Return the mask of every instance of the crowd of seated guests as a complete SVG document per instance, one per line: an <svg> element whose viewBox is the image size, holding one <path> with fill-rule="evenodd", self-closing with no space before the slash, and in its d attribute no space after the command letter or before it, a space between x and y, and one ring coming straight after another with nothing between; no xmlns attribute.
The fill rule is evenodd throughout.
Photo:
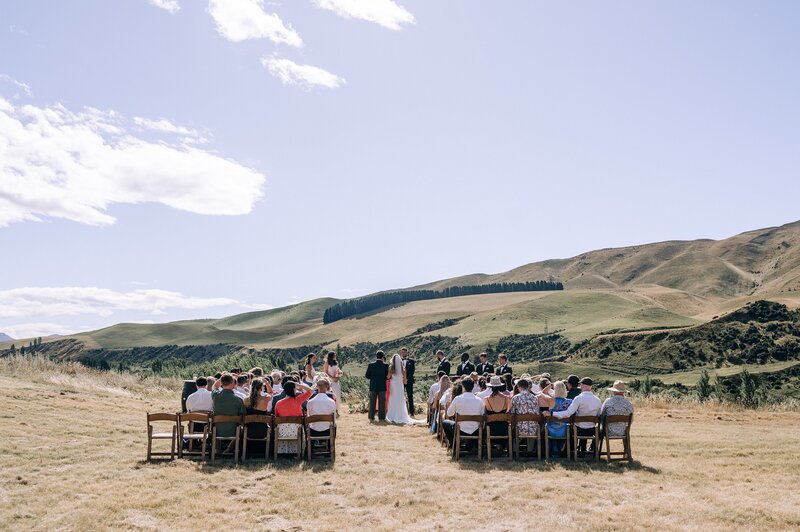
<svg viewBox="0 0 800 532"><path fill-rule="evenodd" d="M331 384L325 375L315 375L309 385L308 372L302 374L298 372L286 373L277 369L266 375L262 368L257 367L245 372L239 369L218 373L212 377L200 377L195 380L197 390L186 398L186 411L208 413L218 416L273 415L283 417L295 417L331 414L337 414L337 398L331 391ZM302 425L292 423L278 425L279 438L295 438ZM309 427L313 436L330 435L330 422L315 422ZM248 437L258 439L266 436L267 426L255 423L248 426ZM235 435L236 423L218 423L217 436L227 437ZM295 454L297 450L293 441L280 440L277 454ZM256 441L247 447L254 452L264 452L263 443ZM196 425L195 430L203 430Z"/></svg>
<svg viewBox="0 0 800 532"><path fill-rule="evenodd" d="M441 409L446 412L441 427L448 441L453 441L455 426L453 418L457 415L486 415L503 413L520 414L542 414L548 417L544 428L550 438L550 454L558 456L565 452L565 438L567 434L567 423L558 420L576 416L633 415L633 405L625 396L625 382L617 381L608 390L612 395L603 402L593 393L593 379L571 375L564 381L553 381L549 373L533 376L525 373L515 380L510 373L486 374L480 375L476 372L464 373L452 378L441 370L429 391L427 402L430 412L430 433L438 433L440 420L437 414ZM517 426L521 436L539 434L540 428L536 422L524 421ZM493 436L507 435L508 423L495 421L487 425ZM613 423L604 428L612 438L624 436L625 423ZM575 423L578 436L593 435L595 426L591 423ZM459 423L463 435L474 435L479 425L473 422ZM579 453L582 457L586 452L586 440L579 440ZM482 356L480 367L487 364ZM494 443L502 448L504 443L498 441ZM594 453L594 442L588 452ZM505 360L501 360L501 367L505 368Z"/></svg>

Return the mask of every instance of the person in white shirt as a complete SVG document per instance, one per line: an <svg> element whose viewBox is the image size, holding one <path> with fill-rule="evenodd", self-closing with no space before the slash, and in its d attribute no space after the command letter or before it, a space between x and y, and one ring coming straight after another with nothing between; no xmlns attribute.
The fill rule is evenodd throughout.
<svg viewBox="0 0 800 532"><path fill-rule="evenodd" d="M447 416L452 417L456 415L482 415L484 412L484 401L473 394L474 383L471 379L466 378L462 380L463 393L452 399L447 409ZM468 421L459 423L461 433L467 435L474 435L479 427L479 422ZM455 421L447 419L443 423L443 429L449 440L453 441L455 426ZM475 443L471 439L470 444Z"/></svg>
<svg viewBox="0 0 800 532"><path fill-rule="evenodd" d="M328 394L330 387L330 383L327 379L323 378L317 381L317 389L318 393L307 402L307 416L336 414L336 403ZM326 436L330 435L330 422L314 422L309 425L311 436Z"/></svg>
<svg viewBox="0 0 800 532"><path fill-rule="evenodd" d="M197 386L197 391L189 395L186 400L186 407L188 412L213 412L213 402L211 392L207 390L207 386L208 380L204 377L198 377L195 382Z"/></svg>
<svg viewBox="0 0 800 532"><path fill-rule="evenodd" d="M248 383L248 378L246 374L242 374L237 377L237 387L233 390L234 394L243 400L247 398L250 393L246 387Z"/></svg>
<svg viewBox="0 0 800 532"><path fill-rule="evenodd" d="M599 416L602 404L599 398L593 394L592 389L593 383L592 379L586 377L580 380L580 385L581 393L573 399L571 404L566 410L552 413L552 417L561 418L570 418L573 414L577 416ZM594 424L590 422L580 422L576 424L577 431L579 436L590 436L594 435ZM580 440L579 447L579 451L582 456L586 452L586 440ZM590 448L590 452L594 452L595 443L593 442Z"/></svg>

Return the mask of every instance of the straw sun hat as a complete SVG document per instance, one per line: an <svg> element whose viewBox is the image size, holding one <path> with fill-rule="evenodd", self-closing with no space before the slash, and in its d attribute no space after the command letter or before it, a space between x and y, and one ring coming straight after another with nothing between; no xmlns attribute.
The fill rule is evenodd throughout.
<svg viewBox="0 0 800 532"><path fill-rule="evenodd" d="M499 376L496 375L491 377L489 383L486 385L490 388L497 388L504 387L506 386Z"/></svg>
<svg viewBox="0 0 800 532"><path fill-rule="evenodd" d="M613 386L608 388L606 388L610 391L624 394L626 391L626 387L625 382L621 381L615 381Z"/></svg>

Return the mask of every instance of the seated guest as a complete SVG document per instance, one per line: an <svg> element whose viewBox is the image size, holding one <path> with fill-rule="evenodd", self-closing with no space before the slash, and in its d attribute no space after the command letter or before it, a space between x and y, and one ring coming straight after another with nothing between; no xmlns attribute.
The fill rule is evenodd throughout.
<svg viewBox="0 0 800 532"><path fill-rule="evenodd" d="M272 384L273 390L273 395L281 394L283 392L282 385L282 378L281 372L276 370L271 373Z"/></svg>
<svg viewBox="0 0 800 532"><path fill-rule="evenodd" d="M266 384L264 380L260 378L253 379L248 397L244 399L244 404L248 411L248 414L261 414L266 415L268 412L268 406L272 399L272 397L267 391Z"/></svg>
<svg viewBox="0 0 800 532"><path fill-rule="evenodd" d="M566 382L567 394L567 398L571 400L576 398L581 392L579 381L579 378L575 375L569 375Z"/></svg>
<svg viewBox="0 0 800 532"><path fill-rule="evenodd" d="M554 392L554 403L551 412L560 412L566 410L570 405L572 400L567 398L567 390L564 381L556 381L553 386ZM550 438L566 438L567 432L567 427L565 422L547 422L546 427ZM561 455L566 441L560 441L554 440L550 442L550 453L553 455Z"/></svg>
<svg viewBox="0 0 800 532"><path fill-rule="evenodd" d="M216 389L212 392L213 410L213 415L230 416L241 416L247 413L242 400L234 392L236 385L236 381L232 375L228 374L223 374L219 381L220 387ZM217 436L230 437L235 435L236 423L220 423L215 425L217 426Z"/></svg>
<svg viewBox="0 0 800 532"><path fill-rule="evenodd" d="M188 396L186 400L186 407L188 412L204 412L209 413L213 411L213 402L211 392L209 392L207 388L208 382L205 377L198 377L195 382L198 390Z"/></svg>
<svg viewBox="0 0 800 532"><path fill-rule="evenodd" d="M452 417L458 415L482 415L484 412L484 402L473 394L474 382L470 379L466 378L459 384L464 392L453 396L447 409L447 416ZM470 436L475 434L479 428L479 422L464 422L460 424L461 434ZM452 443L455 429L455 421L448 419L443 422L443 430ZM475 443L472 439L470 445Z"/></svg>
<svg viewBox="0 0 800 532"><path fill-rule="evenodd" d="M505 373L501 377L505 384L505 389L501 393L509 398L513 396L514 385L512 373Z"/></svg>
<svg viewBox="0 0 800 532"><path fill-rule="evenodd" d="M255 367L251 369L249 373L254 377L257 377L262 378L264 375L263 369L259 367Z"/></svg>
<svg viewBox="0 0 800 532"><path fill-rule="evenodd" d="M438 371L437 378L431 386L430 385L429 392L427 402L430 408L433 404L440 389L442 378L446 374L442 371Z"/></svg>
<svg viewBox="0 0 800 532"><path fill-rule="evenodd" d="M536 395L539 401L540 411L549 411L554 405L555 400L550 394L552 390L552 385L548 379L542 378L539 382L539 386L540 392Z"/></svg>
<svg viewBox="0 0 800 532"><path fill-rule="evenodd" d="M516 385L519 391L519 393L511 398L510 412L513 414L539 414L539 409L538 399L534 394L530 392L530 382L526 379L519 379ZM518 422L519 434L538 434L538 423L530 421Z"/></svg>
<svg viewBox="0 0 800 532"><path fill-rule="evenodd" d="M488 356L486 352L479 354L479 363L476 367L476 371L479 375L483 376L487 374L492 375L494 374L494 366L490 363L488 363Z"/></svg>
<svg viewBox="0 0 800 532"><path fill-rule="evenodd" d="M474 381L473 393L477 395L480 391L479 384L480 377L477 372L473 371L469 376L470 379Z"/></svg>
<svg viewBox="0 0 800 532"><path fill-rule="evenodd" d="M634 408L631 402L624 397L626 386L623 381L615 381L613 387L607 388L613 395L605 400L601 406L600 415L603 416L625 416L633 414ZM612 423L603 427L603 431L607 433L610 437L623 437L625 434L626 423Z"/></svg>
<svg viewBox="0 0 800 532"><path fill-rule="evenodd" d="M470 362L470 358L468 353L463 353L461 356L461 362L457 368L456 376L469 376L474 370L474 365Z"/></svg>
<svg viewBox="0 0 800 532"><path fill-rule="evenodd" d="M552 413L553 417L561 419L571 417L573 414L577 416L598 416L600 412L601 402L599 398L593 394L592 389L593 382L591 378L586 377L580 380L580 386L581 392L572 402L566 410ZM590 436L594 435L594 425L589 422L576 423L577 434L580 436ZM586 448L586 440L580 440L579 445L579 451L581 455L585 454ZM595 445L593 441L590 452L594 452Z"/></svg>
<svg viewBox="0 0 800 532"><path fill-rule="evenodd" d="M506 374L513 374L512 368L508 364L508 360L506 354L500 354L498 357L498 366L495 373L501 377Z"/></svg>
<svg viewBox="0 0 800 532"><path fill-rule="evenodd" d="M281 400L287 396L284 390L285 385L290 382L294 382L293 377L289 375L285 375L282 379L280 384L281 392L276 394L273 387L273 399L270 405L269 411L274 413L277 402Z"/></svg>
<svg viewBox="0 0 800 532"><path fill-rule="evenodd" d="M302 417L302 403L310 398L313 390L307 385L290 380L284 383L283 388L284 397L277 402L274 407L275 416L282 417ZM291 423L278 425L278 436L282 438L296 438L301 427L300 424ZM297 452L295 445L295 441L278 441L278 448L277 452L280 454L293 454ZM296 394L298 388L304 391L302 393Z"/></svg>
<svg viewBox="0 0 800 532"><path fill-rule="evenodd" d="M491 391L489 396L483 399L484 411L487 415L506 413L509 411L511 399L502 393L505 389L506 385L500 377L496 375L492 376L487 386ZM496 421L489 423L492 436L508 436L508 423L500 421Z"/></svg>
<svg viewBox="0 0 800 532"><path fill-rule="evenodd" d="M433 416L433 421L431 425L430 433L435 434L438 429L438 414L440 405L444 405L451 386L451 382L449 376L440 371L442 375L439 379L437 391L432 403L431 403L430 408L432 408Z"/></svg>
<svg viewBox="0 0 800 532"><path fill-rule="evenodd" d="M487 386L487 377L479 377L478 384L476 394L479 398L484 399L492 394L492 389Z"/></svg>
<svg viewBox="0 0 800 532"><path fill-rule="evenodd" d="M327 379L323 378L317 381L317 389L318 393L307 401L307 416L335 414L337 406L335 400L329 395L330 389L330 383ZM310 432L312 436L326 436L330 435L330 422L314 422L309 425Z"/></svg>
<svg viewBox="0 0 800 532"><path fill-rule="evenodd" d="M213 376L209 376L205 379L207 379L207 389L209 392L213 390L213 387L214 383L216 380Z"/></svg>
<svg viewBox="0 0 800 532"><path fill-rule="evenodd" d="M248 391L246 388L248 382L248 378L247 374L240 374L236 379L237 385L234 390L234 393L243 400L248 397Z"/></svg>

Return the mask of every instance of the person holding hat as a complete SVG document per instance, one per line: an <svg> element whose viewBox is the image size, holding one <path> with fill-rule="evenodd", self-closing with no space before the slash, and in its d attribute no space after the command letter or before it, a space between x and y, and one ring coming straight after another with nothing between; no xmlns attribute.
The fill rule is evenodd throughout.
<svg viewBox="0 0 800 532"><path fill-rule="evenodd" d="M600 400L592 391L593 382L591 378L585 377L579 381L581 393L575 398L566 410L558 412L553 412L552 416L559 419L569 418L573 415L581 416L599 416L602 404ZM579 436L594 436L594 424L590 422L576 423L577 432ZM580 444L579 451L581 455L585 454L586 448L586 440L580 440ZM595 444L593 440L590 452L594 452Z"/></svg>
<svg viewBox="0 0 800 532"><path fill-rule="evenodd" d="M579 377L575 375L569 375L565 383L567 388L567 398L571 400L576 398L581 392L579 383L580 381Z"/></svg>
<svg viewBox="0 0 800 532"><path fill-rule="evenodd" d="M626 384L622 381L615 381L613 387L607 388L613 395L603 402L600 412L601 416L633 415L634 407L630 401L624 397L626 390ZM610 437L623 437L625 432L626 423L613 423L608 426L603 428L603 431L608 433Z"/></svg>

